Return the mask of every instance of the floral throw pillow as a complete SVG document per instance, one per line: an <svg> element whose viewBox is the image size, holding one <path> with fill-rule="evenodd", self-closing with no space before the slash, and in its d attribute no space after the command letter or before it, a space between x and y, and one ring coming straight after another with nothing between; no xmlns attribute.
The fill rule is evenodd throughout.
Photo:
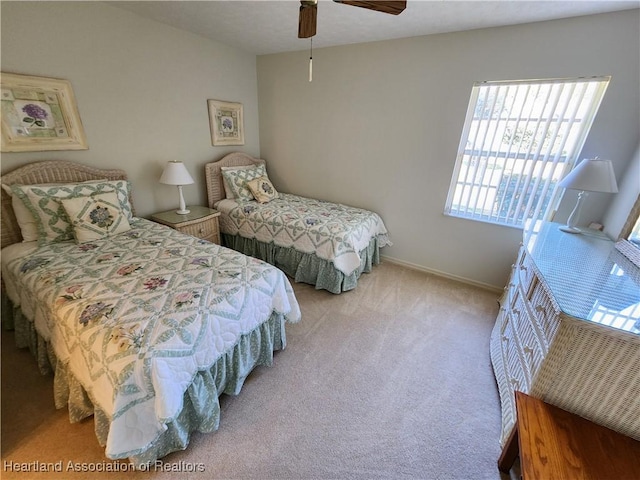
<svg viewBox="0 0 640 480"><path fill-rule="evenodd" d="M61 201L73 228L73 232L77 243L84 243L115 235L130 230L130 225L120 205L116 192L108 192L87 197L82 197L67 199Z"/></svg>
<svg viewBox="0 0 640 480"><path fill-rule="evenodd" d="M266 203L278 197L278 192L277 192L267 176L263 176L247 183L247 187L251 192L254 198L260 203Z"/></svg>
<svg viewBox="0 0 640 480"><path fill-rule="evenodd" d="M266 169L264 164L261 164L254 167L245 169L235 169L227 170L223 167L222 171L223 179L225 179L229 188L233 193L235 201L244 202L253 200L253 196L251 192L247 187L247 183L253 180L266 175Z"/></svg>

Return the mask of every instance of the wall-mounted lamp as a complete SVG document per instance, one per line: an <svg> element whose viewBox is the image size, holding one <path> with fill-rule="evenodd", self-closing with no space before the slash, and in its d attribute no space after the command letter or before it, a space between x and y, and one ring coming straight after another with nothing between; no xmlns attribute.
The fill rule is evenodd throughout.
<svg viewBox="0 0 640 480"><path fill-rule="evenodd" d="M176 161L169 161L166 166L159 181L160 183L170 185L175 185L178 187L179 195L179 210L176 211L177 214L187 214L191 212L186 208L185 202L182 191L182 186L185 185L193 184L194 182L188 171L182 162Z"/></svg>
<svg viewBox="0 0 640 480"><path fill-rule="evenodd" d="M577 226L583 200L589 192L617 193L618 189L611 160L605 160L597 158L591 159L585 159L565 177L562 180L558 185L566 189L579 190L578 199L576 205L567 221L567 225L560 227L560 230L569 233L581 233Z"/></svg>

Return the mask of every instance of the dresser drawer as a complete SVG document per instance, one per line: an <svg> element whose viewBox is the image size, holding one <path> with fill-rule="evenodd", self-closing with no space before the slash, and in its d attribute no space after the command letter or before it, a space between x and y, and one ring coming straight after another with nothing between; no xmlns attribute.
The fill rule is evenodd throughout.
<svg viewBox="0 0 640 480"><path fill-rule="evenodd" d="M503 294L501 298L500 303L502 305L509 310L510 310L513 305L515 292L517 291L518 287L518 277L516 273L517 266L514 263L511 267L511 274L509 278L509 282L504 288Z"/></svg>
<svg viewBox="0 0 640 480"><path fill-rule="evenodd" d="M198 238L216 243L219 243L218 217L213 217L200 222L178 227L176 229L181 232Z"/></svg>
<svg viewBox="0 0 640 480"><path fill-rule="evenodd" d="M529 305L537 328L541 333L543 343L543 350L546 354L550 344L557 332L559 325L559 318L560 310L545 284L541 280L536 277L534 279L532 288L529 294Z"/></svg>
<svg viewBox="0 0 640 480"><path fill-rule="evenodd" d="M510 316L513 330L516 334L526 374L531 385L541 366L547 349L546 344L540 333L536 328L535 321L531 316L531 311L527 304L526 299L519 290L516 294L512 310Z"/></svg>
<svg viewBox="0 0 640 480"><path fill-rule="evenodd" d="M518 340L516 336L511 315L507 315L502 329L501 340L502 353L506 376L512 390L516 390L528 392L530 384L528 380L528 376L525 372L525 367L521 350L518 344Z"/></svg>
<svg viewBox="0 0 640 480"><path fill-rule="evenodd" d="M535 272L532 259L526 252L525 248L521 246L521 251L516 264L515 273L518 277L519 283L521 284L524 291L528 291L535 277Z"/></svg>

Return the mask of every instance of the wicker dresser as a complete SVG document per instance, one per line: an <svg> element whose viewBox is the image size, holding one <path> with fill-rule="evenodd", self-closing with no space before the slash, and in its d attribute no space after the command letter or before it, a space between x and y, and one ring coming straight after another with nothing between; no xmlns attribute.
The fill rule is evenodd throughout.
<svg viewBox="0 0 640 480"><path fill-rule="evenodd" d="M598 233L576 235L558 231L559 224L547 223L535 234L526 234L501 302L501 307L491 337L491 358L499 390L502 413L501 445L505 443L515 423L515 391L519 390L619 432L640 440L640 273L637 267L615 249L613 241Z"/></svg>

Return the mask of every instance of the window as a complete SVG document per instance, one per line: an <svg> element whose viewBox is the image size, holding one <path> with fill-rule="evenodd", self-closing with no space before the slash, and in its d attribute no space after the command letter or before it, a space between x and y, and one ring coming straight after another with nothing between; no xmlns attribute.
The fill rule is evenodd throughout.
<svg viewBox="0 0 640 480"><path fill-rule="evenodd" d="M522 228L526 221L545 219L556 206L556 185L575 164L611 77L475 83L473 87L445 209L447 215Z"/></svg>

